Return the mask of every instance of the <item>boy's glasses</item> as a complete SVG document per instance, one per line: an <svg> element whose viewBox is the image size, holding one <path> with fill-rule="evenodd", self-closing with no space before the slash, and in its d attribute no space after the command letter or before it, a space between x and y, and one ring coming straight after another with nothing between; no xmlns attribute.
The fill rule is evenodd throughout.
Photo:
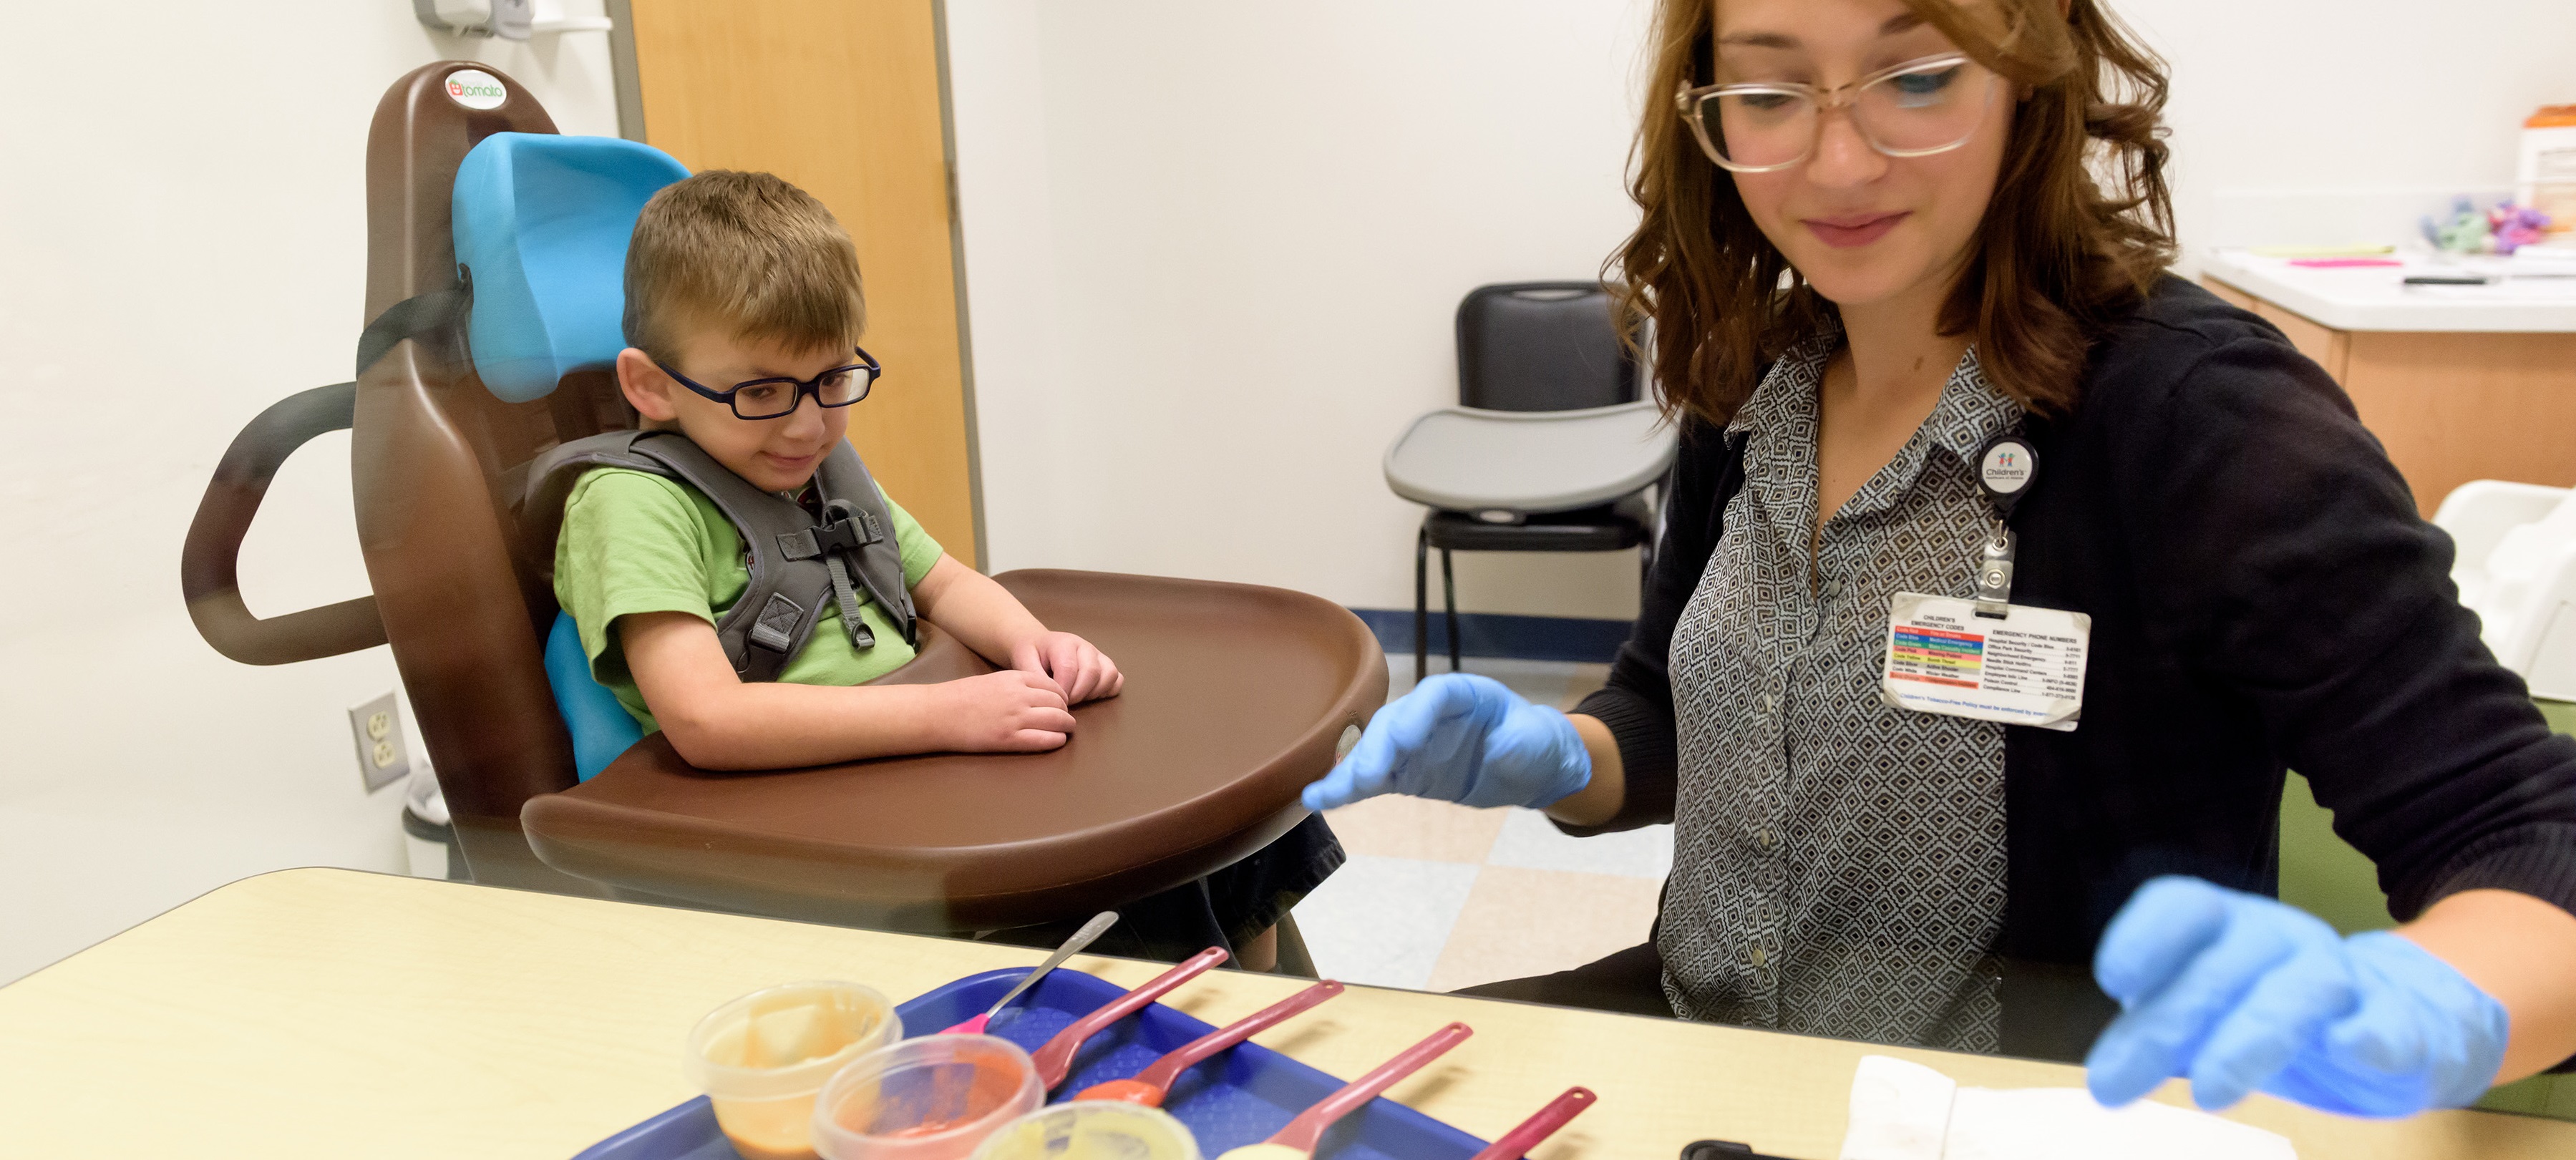
<svg viewBox="0 0 2576 1160"><path fill-rule="evenodd" d="M1960 148L1976 132L1990 103L1996 76L1963 54L1951 53L1902 63L1830 90L1786 82L1723 84L1681 89L1675 96L1677 109L1713 162L1734 172L1767 172L1795 166L1812 156L1819 138L1823 112L1846 107L1860 136L1880 154L1901 158L1925 156Z"/></svg>
<svg viewBox="0 0 2576 1160"><path fill-rule="evenodd" d="M739 419L764 420L787 416L795 411L808 394L823 408L845 407L865 399L882 370L879 364L862 348L853 348L861 362L831 368L808 380L780 377L745 380L724 391L713 390L691 379L657 359L654 364L679 383L707 399L727 404Z"/></svg>

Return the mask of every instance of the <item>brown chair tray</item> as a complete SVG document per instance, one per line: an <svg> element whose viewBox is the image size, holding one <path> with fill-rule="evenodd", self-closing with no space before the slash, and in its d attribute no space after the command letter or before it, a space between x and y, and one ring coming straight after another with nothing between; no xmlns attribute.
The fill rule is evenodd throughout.
<svg viewBox="0 0 2576 1160"><path fill-rule="evenodd" d="M1044 754L918 756L776 772L716 773L691 768L658 733L644 739L587 784L529 799L520 815L531 847L546 864L626 893L782 917L930 930L976 930L1043 922L1123 903L1204 876L1262 848L1301 820L1300 788L1329 769L1346 730L1360 728L1386 696L1388 673L1374 635L1345 609L1309 595L1259 586L1056 570L1024 570L996 577L1049 626L1081 634L1110 654L1128 677L1122 696L1076 708L1077 732L1063 748ZM953 640L926 640L920 657L881 682L919 684L991 669Z"/></svg>

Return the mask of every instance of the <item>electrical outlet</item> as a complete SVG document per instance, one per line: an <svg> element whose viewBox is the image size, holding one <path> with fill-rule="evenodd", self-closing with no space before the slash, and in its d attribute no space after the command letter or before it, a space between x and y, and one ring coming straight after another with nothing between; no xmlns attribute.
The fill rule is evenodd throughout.
<svg viewBox="0 0 2576 1160"><path fill-rule="evenodd" d="M348 711L359 764L366 790L372 793L407 777L412 767L400 720L398 698L389 692Z"/></svg>

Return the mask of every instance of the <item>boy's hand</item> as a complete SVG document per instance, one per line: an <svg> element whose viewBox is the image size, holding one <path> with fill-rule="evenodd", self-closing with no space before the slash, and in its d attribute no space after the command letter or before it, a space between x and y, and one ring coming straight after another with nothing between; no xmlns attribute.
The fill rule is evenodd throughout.
<svg viewBox="0 0 2576 1160"><path fill-rule="evenodd" d="M1106 655L1083 638L1067 632L1049 630L1012 648L1011 665L1015 671L1049 677L1063 692L1069 705L1115 696L1123 689L1123 675Z"/></svg>
<svg viewBox="0 0 2576 1160"><path fill-rule="evenodd" d="M948 682L937 686L947 703L942 706L950 748L959 752L1036 752L1063 746L1074 726L1064 694L1048 676L1013 669Z"/></svg>

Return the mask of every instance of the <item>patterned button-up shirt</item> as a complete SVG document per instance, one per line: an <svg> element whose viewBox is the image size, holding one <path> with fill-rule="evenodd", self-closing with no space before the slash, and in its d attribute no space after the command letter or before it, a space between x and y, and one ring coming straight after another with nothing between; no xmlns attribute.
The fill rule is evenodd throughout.
<svg viewBox="0 0 2576 1160"><path fill-rule="evenodd" d="M1995 994L1978 966L2001 927L2007 890L2003 727L1995 723L1899 710L1879 697L1891 596L1902 591L1971 596L1974 565L1996 519L1973 474L1983 441L2017 424L2023 411L1984 378L1972 349L1955 368L1931 414L1900 451L1817 531L1819 384L1840 334L1827 332L1780 358L1729 426L1730 438L1744 437L1744 485L1724 509L1723 536L1677 625L1670 653L1678 733L1675 859L1658 930L1669 998L1685 1017L1877 1041L1994 1050Z"/></svg>

